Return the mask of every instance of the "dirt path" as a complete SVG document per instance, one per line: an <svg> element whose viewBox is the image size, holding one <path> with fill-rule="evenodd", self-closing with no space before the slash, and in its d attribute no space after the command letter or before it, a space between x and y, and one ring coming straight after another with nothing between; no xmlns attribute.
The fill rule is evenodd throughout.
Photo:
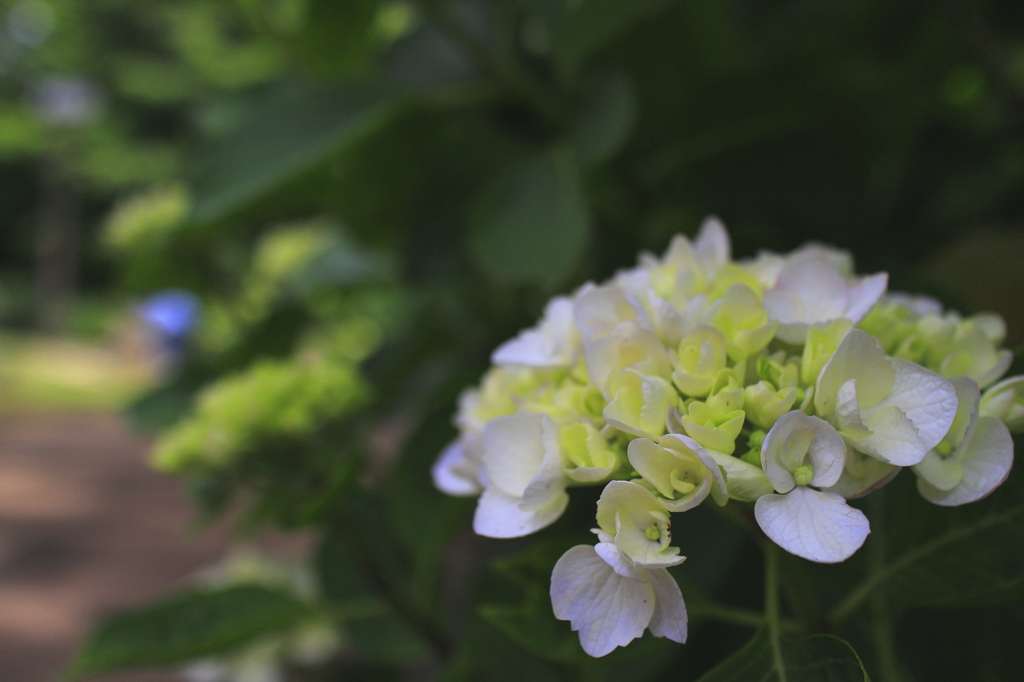
<svg viewBox="0 0 1024 682"><path fill-rule="evenodd" d="M224 546L223 533L208 533L192 538L187 529L193 514L176 481L150 470L145 463L146 442L130 432L117 417L107 414L3 416L0 420L0 679L4 682L55 682L94 621L102 615L143 602L176 587L187 575L219 558ZM180 679L164 672L103 678L104 682L176 682Z"/></svg>

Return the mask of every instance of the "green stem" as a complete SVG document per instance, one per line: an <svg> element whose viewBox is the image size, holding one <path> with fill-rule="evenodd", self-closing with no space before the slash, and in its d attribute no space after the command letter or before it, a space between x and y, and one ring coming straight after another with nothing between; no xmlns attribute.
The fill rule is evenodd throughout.
<svg viewBox="0 0 1024 682"><path fill-rule="evenodd" d="M760 628L765 622L764 614L755 611L707 603L688 607L688 614L691 620L713 620L753 628Z"/></svg>
<svg viewBox="0 0 1024 682"><path fill-rule="evenodd" d="M782 655L780 635L779 590L779 548L773 543L766 543L765 548L765 613L774 666L777 672L778 682L787 682L784 660Z"/></svg>
<svg viewBox="0 0 1024 682"><path fill-rule="evenodd" d="M893 640L892 626L886 592L882 590L876 590L871 595L872 632L876 655L882 682L899 682L903 679ZM869 570L874 573L883 569L885 562L886 534L884 497L877 495L867 500L872 521L872 537L868 549Z"/></svg>

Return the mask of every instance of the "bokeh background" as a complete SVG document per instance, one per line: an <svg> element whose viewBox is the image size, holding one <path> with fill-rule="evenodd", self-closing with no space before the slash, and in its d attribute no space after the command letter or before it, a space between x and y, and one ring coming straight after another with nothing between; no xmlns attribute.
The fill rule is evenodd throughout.
<svg viewBox="0 0 1024 682"><path fill-rule="evenodd" d="M662 251L676 232L692 234L707 214L723 218L739 257L820 240L851 250L861 272L888 271L892 289L929 293L964 313L994 309L1006 318L1010 347L1024 342L1024 11L1019 0L944 0L940 2L757 0L3 0L0 4L0 679L55 680L95 619L194 580L195 571L224 555L238 536L292 558L309 549L309 535L329 526L339 482L355 478L366 490L419 494L432 457L453 433L447 422L460 388L477 380L494 346L537 318L547 298L632 264L640 250ZM436 509L437 544L465 508ZM179 679L158 673L116 679Z"/></svg>

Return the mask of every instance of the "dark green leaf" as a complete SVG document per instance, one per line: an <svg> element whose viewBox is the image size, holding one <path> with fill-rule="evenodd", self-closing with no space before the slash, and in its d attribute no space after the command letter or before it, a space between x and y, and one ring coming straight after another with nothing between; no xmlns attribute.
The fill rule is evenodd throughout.
<svg viewBox="0 0 1024 682"><path fill-rule="evenodd" d="M568 81L573 79L590 56L608 44L634 23L650 15L667 4L664 0L635 0L631 3L618 0L584 0L574 14L569 15L555 42L553 58L560 76Z"/></svg>
<svg viewBox="0 0 1024 682"><path fill-rule="evenodd" d="M1014 472L1008 481L986 499L959 507L940 507L924 501L912 486L914 479L910 476L891 492L899 493L897 509L886 520L888 555L883 565L870 579L865 590L884 589L904 603L919 605L971 605L1019 595L1024 587L1024 498L1020 472Z"/></svg>
<svg viewBox="0 0 1024 682"><path fill-rule="evenodd" d="M589 211L584 195L574 154L569 148L559 147L551 151L531 156L500 176L484 192L476 204L471 219L473 231L470 238L470 249L480 267L497 283L507 284L533 283L549 289L555 288L579 262L587 245L590 227Z"/></svg>
<svg viewBox="0 0 1024 682"><path fill-rule="evenodd" d="M309 71L318 76L330 76L353 71L368 66L373 56L373 49L377 41L371 29L377 16L379 0L312 0L308 4L306 22L297 44L299 56Z"/></svg>
<svg viewBox="0 0 1024 682"><path fill-rule="evenodd" d="M213 223L282 184L295 175L371 132L384 123L397 109L397 105L383 86L371 83L347 83L327 88L315 88L295 83L284 83L253 103L251 116L232 136L212 151L198 180L192 221L200 224Z"/></svg>
<svg viewBox="0 0 1024 682"><path fill-rule="evenodd" d="M110 618L92 633L72 668L72 675L81 677L127 668L173 664L229 650L255 638L294 626L311 615L311 607L287 593L256 586L237 586L225 589L190 592L157 604Z"/></svg>
<svg viewBox="0 0 1024 682"><path fill-rule="evenodd" d="M615 73L607 76L598 82L573 134L574 146L581 164L599 163L608 159L616 154L626 142L632 132L636 116L636 100L628 78L624 73Z"/></svg>
<svg viewBox="0 0 1024 682"><path fill-rule="evenodd" d="M781 657L785 668L784 672L787 682L868 682L869 678L857 655L847 643L838 638L825 635L816 636L795 640L783 639L781 643ZM781 679L773 657L771 643L767 629L761 629L749 643L720 665L702 677L699 682L774 682Z"/></svg>

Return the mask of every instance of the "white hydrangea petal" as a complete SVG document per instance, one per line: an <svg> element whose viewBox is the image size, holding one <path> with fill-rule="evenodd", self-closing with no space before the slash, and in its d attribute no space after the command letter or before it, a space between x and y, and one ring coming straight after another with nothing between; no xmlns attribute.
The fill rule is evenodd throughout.
<svg viewBox="0 0 1024 682"><path fill-rule="evenodd" d="M546 415L523 412L494 418L485 425L482 436L483 448L483 459L489 487L496 487L511 496L521 497L543 463L545 454L544 425L552 420Z"/></svg>
<svg viewBox="0 0 1024 682"><path fill-rule="evenodd" d="M471 461L461 441L457 440L449 444L442 453L431 469L432 478L436 489L453 496L474 496L480 494L482 490L478 476L480 463Z"/></svg>
<svg viewBox="0 0 1024 682"><path fill-rule="evenodd" d="M878 488L882 487L898 474L901 468L848 448L846 456L846 464L840 477L835 484L823 489L824 492L836 493L847 499L855 499L863 496Z"/></svg>
<svg viewBox="0 0 1024 682"><path fill-rule="evenodd" d="M803 486L799 486L785 495L770 494L760 497L755 504L755 517L760 527L771 540L790 553L818 563L836 563L849 558L863 543L870 531L868 521L862 512L848 505L844 498L836 494L820 492Z"/></svg>
<svg viewBox="0 0 1024 682"><path fill-rule="evenodd" d="M614 539L601 531L599 535L600 541L594 548L597 554L620 576L642 582L648 582L647 570L636 566L621 549L614 544Z"/></svg>
<svg viewBox="0 0 1024 682"><path fill-rule="evenodd" d="M873 433L864 439L848 439L856 448L887 463L899 466L911 466L921 461L929 449L925 445L918 436L918 432L909 418L895 406L890 406L874 413L866 425Z"/></svg>
<svg viewBox="0 0 1024 682"><path fill-rule="evenodd" d="M857 394L861 407L868 407L884 399L892 387L896 377L896 371L882 349L872 337L862 330L853 329L844 336L832 357L820 372L817 379L814 397L815 410L820 416L829 419L836 411L836 397L842 385L851 379L856 379Z"/></svg>
<svg viewBox="0 0 1024 682"><path fill-rule="evenodd" d="M793 475L798 467L808 465L812 466L812 477L810 483L816 486L830 486L838 480L844 467L846 447L841 437L832 426L820 418L808 415L799 410L793 410L781 416L766 436L761 451L762 466L777 492L786 493L797 485Z"/></svg>
<svg viewBox="0 0 1024 682"><path fill-rule="evenodd" d="M540 368L569 367L574 363L579 349L581 338L575 326L573 301L564 295L552 299L546 306L544 316L538 328L525 330L517 336L498 347L491 356L492 363L500 365L517 365Z"/></svg>
<svg viewBox="0 0 1024 682"><path fill-rule="evenodd" d="M570 621L572 629L579 632L581 646L586 653L594 657L601 657L641 636L650 621L655 609L655 593L651 585L620 576L598 555L593 547L581 545L568 550L556 563L552 576L550 592L555 618Z"/></svg>
<svg viewBox="0 0 1024 682"><path fill-rule="evenodd" d="M941 302L931 297L922 295L914 295L906 292L890 291L883 298L883 302L890 303L895 303L909 310L918 317L931 316L941 317L943 313L943 307Z"/></svg>
<svg viewBox="0 0 1024 682"><path fill-rule="evenodd" d="M958 402L955 388L948 380L910 361L894 357L891 361L895 372L895 379L888 396L873 407L865 411L865 423L870 421L870 411L883 409L888 406L896 406L908 417L916 430L922 445L926 451L932 449L945 437L957 413Z"/></svg>
<svg viewBox="0 0 1024 682"><path fill-rule="evenodd" d="M949 491L956 487L964 478L964 468L950 458L944 458L932 449L922 461L913 467L915 474L931 488L940 491Z"/></svg>
<svg viewBox="0 0 1024 682"><path fill-rule="evenodd" d="M716 272L731 259L731 248L729 236L723 223L715 216L710 216L703 221L693 245L693 249L696 253L701 269L709 279L713 277Z"/></svg>
<svg viewBox="0 0 1024 682"><path fill-rule="evenodd" d="M972 379L965 377L956 377L949 380L955 389L958 405L956 414L947 434L943 437L944 441L955 445L959 445L970 437L978 419L981 394L978 384Z"/></svg>
<svg viewBox="0 0 1024 682"><path fill-rule="evenodd" d="M944 506L956 506L982 499L1005 481L1013 465L1013 441L1007 426L999 420L991 417L980 417L969 440L953 455L964 471L963 480L950 491L942 491L930 485L923 478L918 480L918 489L925 498L934 503Z"/></svg>
<svg viewBox="0 0 1024 682"><path fill-rule="evenodd" d="M592 384L610 398L610 390L607 384L611 376L625 368L633 368L646 374L668 378L672 370L668 354L664 346L654 333L631 322L625 322L617 325L609 334L590 341L584 346L584 355L588 376Z"/></svg>
<svg viewBox="0 0 1024 682"><path fill-rule="evenodd" d="M773 287L777 280L785 264L785 260L782 256L766 250L761 250L755 258L739 262L739 265L752 274L762 284L767 288Z"/></svg>
<svg viewBox="0 0 1024 682"><path fill-rule="evenodd" d="M850 287L848 294L848 303L847 308L843 316L850 320L855 324L859 323L882 297L887 289L888 279L888 273L878 273L860 279Z"/></svg>
<svg viewBox="0 0 1024 682"><path fill-rule="evenodd" d="M977 383L981 386L988 386L1002 377L1009 369L1013 362L1013 352L1008 349L1003 349L998 352L996 360L990 369L976 376Z"/></svg>
<svg viewBox="0 0 1024 682"><path fill-rule="evenodd" d="M632 294L613 284L599 286L587 285L580 289L575 298L573 312L576 327L585 341L610 333L620 322L633 322L646 329L651 329L653 325L645 310Z"/></svg>
<svg viewBox="0 0 1024 682"><path fill-rule="evenodd" d="M497 488L487 488L479 498L473 522L474 531L481 536L496 538L513 538L528 535L549 525L559 518L568 504L568 496L563 489L554 493L545 506L539 506L529 509L523 509L521 498L508 495Z"/></svg>
<svg viewBox="0 0 1024 682"><path fill-rule="evenodd" d="M648 573L650 584L655 594L655 608L651 619L648 628L655 637L664 637L679 643L686 643L688 616L682 594L677 582L666 569L650 569Z"/></svg>
<svg viewBox="0 0 1024 682"><path fill-rule="evenodd" d="M780 322L777 327L775 337L784 342L796 345L800 345L804 343L809 329L813 326L803 322L796 322L784 323Z"/></svg>

